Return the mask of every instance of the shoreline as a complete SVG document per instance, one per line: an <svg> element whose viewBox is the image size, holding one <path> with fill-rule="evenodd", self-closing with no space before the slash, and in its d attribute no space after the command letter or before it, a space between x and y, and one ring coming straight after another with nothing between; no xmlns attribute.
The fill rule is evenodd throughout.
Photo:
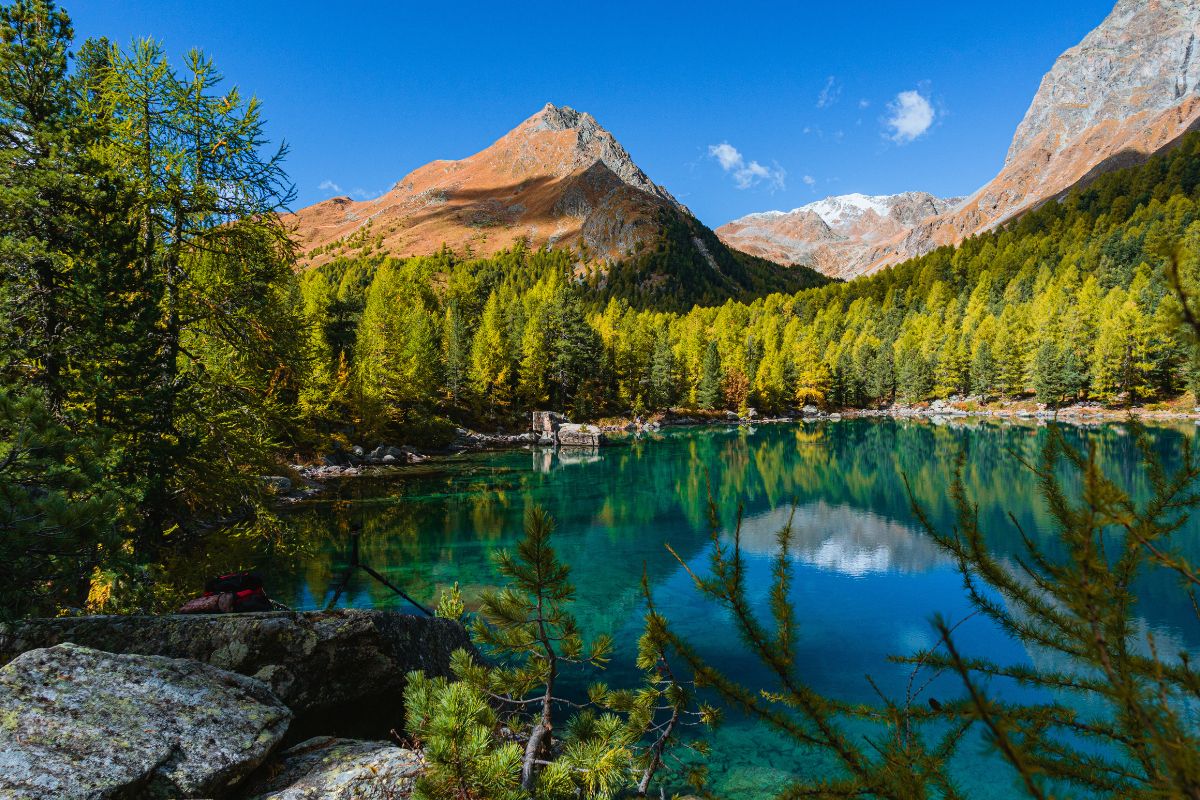
<svg viewBox="0 0 1200 800"><path fill-rule="evenodd" d="M981 405L974 400L938 401L894 405L877 409L846 409L826 411L811 407L784 415L760 415L752 408L746 413L685 410L653 413L644 418L605 418L590 424L607 434L636 436L674 428L727 427L879 418L928 420L936 424L955 419L968 419L1033 422L1040 424L1056 422L1082 426L1118 422L1171 423L1192 422L1200 426L1200 407L1178 402L1157 407L1108 408L1094 404L1077 404L1054 409L1029 401L1010 401ZM430 462L443 462L461 454L551 447L540 442L537 434L531 432L487 434L460 428L459 436L451 446L420 451L408 445L381 445L369 452L358 446L348 452L324 456L321 463L287 465L303 485L277 492L280 500L291 503L320 494L328 481L360 477L384 477L403 474L406 468ZM268 484L288 479L283 476L263 476Z"/></svg>

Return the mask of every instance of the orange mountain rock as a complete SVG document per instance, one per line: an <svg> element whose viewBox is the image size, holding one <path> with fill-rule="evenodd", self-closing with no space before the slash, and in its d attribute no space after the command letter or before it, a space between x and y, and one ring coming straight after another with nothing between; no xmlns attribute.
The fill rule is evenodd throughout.
<svg viewBox="0 0 1200 800"><path fill-rule="evenodd" d="M438 251L444 244L459 253L468 251L484 257L511 246L522 238L532 247L568 247L595 263L617 261L650 244L659 235L659 213L664 211L691 216L689 211L637 167L623 147L588 114L549 104L483 151L458 161L436 160L409 173L378 199L361 201L339 196L300 210L289 219L305 265L316 265L369 248L400 256L423 255Z"/></svg>
<svg viewBox="0 0 1200 800"><path fill-rule="evenodd" d="M726 244L786 263L807 264L831 276L851 277L872 272L991 229L1110 170L1132 166L1169 147L1200 121L1200 4L1192 0L1120 0L1107 18L1077 45L1061 55L1043 79L1027 113L1017 129L1002 171L984 187L947 209L897 227L895 218L868 219L852 231L835 231L842 237L831 246L820 230L814 237L799 231L785 215L755 214L716 229Z"/></svg>

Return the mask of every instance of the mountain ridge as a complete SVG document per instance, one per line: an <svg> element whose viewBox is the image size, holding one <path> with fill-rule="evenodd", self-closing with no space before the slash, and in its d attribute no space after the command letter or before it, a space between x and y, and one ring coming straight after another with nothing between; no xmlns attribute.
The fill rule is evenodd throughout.
<svg viewBox="0 0 1200 800"><path fill-rule="evenodd" d="M803 239L786 248L771 231L749 230L738 219L716 229L728 245L756 253L770 252L777 261L808 264L827 274L848 278L872 272L992 229L1113 169L1132 166L1171 146L1200 122L1200 53L1195 42L1200 32L1200 4L1185 0L1118 0L1110 14L1077 44L1060 55L1042 79L1012 139L1002 169L992 180L960 201L955 207L913 221L902 230L869 229L857 247L846 242L836 253L819 249Z"/></svg>
<svg viewBox="0 0 1200 800"><path fill-rule="evenodd" d="M301 268L319 266L336 258L383 253L397 257L427 255L446 247L459 254L490 256L519 243L531 248L568 249L575 255L574 274L604 293L609 283L620 282L625 299L656 297L673 304L695 301L713 302L774 291L792 291L824 280L810 271L787 270L732 251L664 187L652 181L621 144L588 113L550 103L479 152L458 160L435 160L408 173L378 198L360 201L338 196L299 210L285 220L299 245Z"/></svg>
<svg viewBox="0 0 1200 800"><path fill-rule="evenodd" d="M854 277L853 265L872 262L889 240L909 230L922 219L953 207L964 198L939 198L927 192L910 191L891 195L867 195L858 193L830 196L787 211L755 212L716 228L716 233L730 246L779 263L806 265L834 278Z"/></svg>

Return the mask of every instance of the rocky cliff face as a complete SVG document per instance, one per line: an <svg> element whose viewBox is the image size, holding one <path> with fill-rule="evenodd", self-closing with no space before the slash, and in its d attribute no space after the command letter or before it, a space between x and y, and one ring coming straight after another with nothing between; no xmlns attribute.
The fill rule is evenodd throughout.
<svg viewBox="0 0 1200 800"><path fill-rule="evenodd" d="M860 273L876 261L887 243L910 232L916 224L928 217L945 212L959 202L961 198L942 199L925 192L907 192L895 195L870 196L857 194L830 197L786 212L774 211L752 214L722 226L715 232L730 246L783 264L804 264L833 277L848 278Z"/></svg>
<svg viewBox="0 0 1200 800"><path fill-rule="evenodd" d="M430 254L446 244L455 250L487 255L511 246L516 239L526 239L532 247L559 246L586 250L593 261L618 260L651 243L659 233L659 215L665 213L691 218L690 212L661 187L653 183L610 132L601 127L590 114L549 104L483 151L458 161L434 161L406 175L384 196L364 202L340 196L298 211L289 221L303 250L305 264L316 265L367 246L399 256Z"/></svg>
<svg viewBox="0 0 1200 800"><path fill-rule="evenodd" d="M1006 158L1006 166L1029 157L1029 153L1059 154L1095 126L1117 127L1112 123L1137 118L1145 122L1189 99L1200 85L1200 55L1195 44L1200 27L1200 5L1192 0L1121 0L1103 23L1084 38L1080 44L1066 51L1045 75L1027 113L1017 129Z"/></svg>
<svg viewBox="0 0 1200 800"><path fill-rule="evenodd" d="M1107 171L1135 165L1174 143L1200 119L1200 71L1196 41L1200 28L1200 5L1190 0L1120 0L1109 16L1078 45L1065 52L1044 77L1026 115L1018 127L1001 173L953 212L925 220L904 237L892 243L866 271L873 271L992 228Z"/></svg>
<svg viewBox="0 0 1200 800"><path fill-rule="evenodd" d="M95 616L31 619L0 625L0 665L28 651L68 642L113 653L150 655L189 659L260 680L295 713L290 735L301 736L315 732L351 735L385 736L396 724L408 672L418 668L432 675L448 675L451 654L458 649L473 649L465 630L454 622L380 610L338 610L326 612L135 616Z"/></svg>
<svg viewBox="0 0 1200 800"><path fill-rule="evenodd" d="M990 229L1107 171L1134 165L1172 144L1200 119L1200 4L1192 0L1119 0L1111 14L1078 44L1062 54L1043 79L1010 145L1004 168L992 181L951 209L938 210L921 218L922 209L918 204L901 230L888 230L886 225L862 225L836 248L823 248L802 237L799 242L771 242L770 237L738 229L741 219L717 230L730 244L759 253L776 247L777 258L794 253L794 259L843 278L868 273Z"/></svg>

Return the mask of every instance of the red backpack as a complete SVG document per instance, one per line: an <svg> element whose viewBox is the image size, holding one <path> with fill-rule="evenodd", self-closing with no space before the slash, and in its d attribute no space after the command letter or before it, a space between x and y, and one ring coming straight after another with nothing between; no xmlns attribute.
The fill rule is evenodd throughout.
<svg viewBox="0 0 1200 800"><path fill-rule="evenodd" d="M261 576L255 572L238 572L212 578L206 581L204 595L187 602L178 613L213 613L260 612L272 610L272 603L265 592Z"/></svg>

